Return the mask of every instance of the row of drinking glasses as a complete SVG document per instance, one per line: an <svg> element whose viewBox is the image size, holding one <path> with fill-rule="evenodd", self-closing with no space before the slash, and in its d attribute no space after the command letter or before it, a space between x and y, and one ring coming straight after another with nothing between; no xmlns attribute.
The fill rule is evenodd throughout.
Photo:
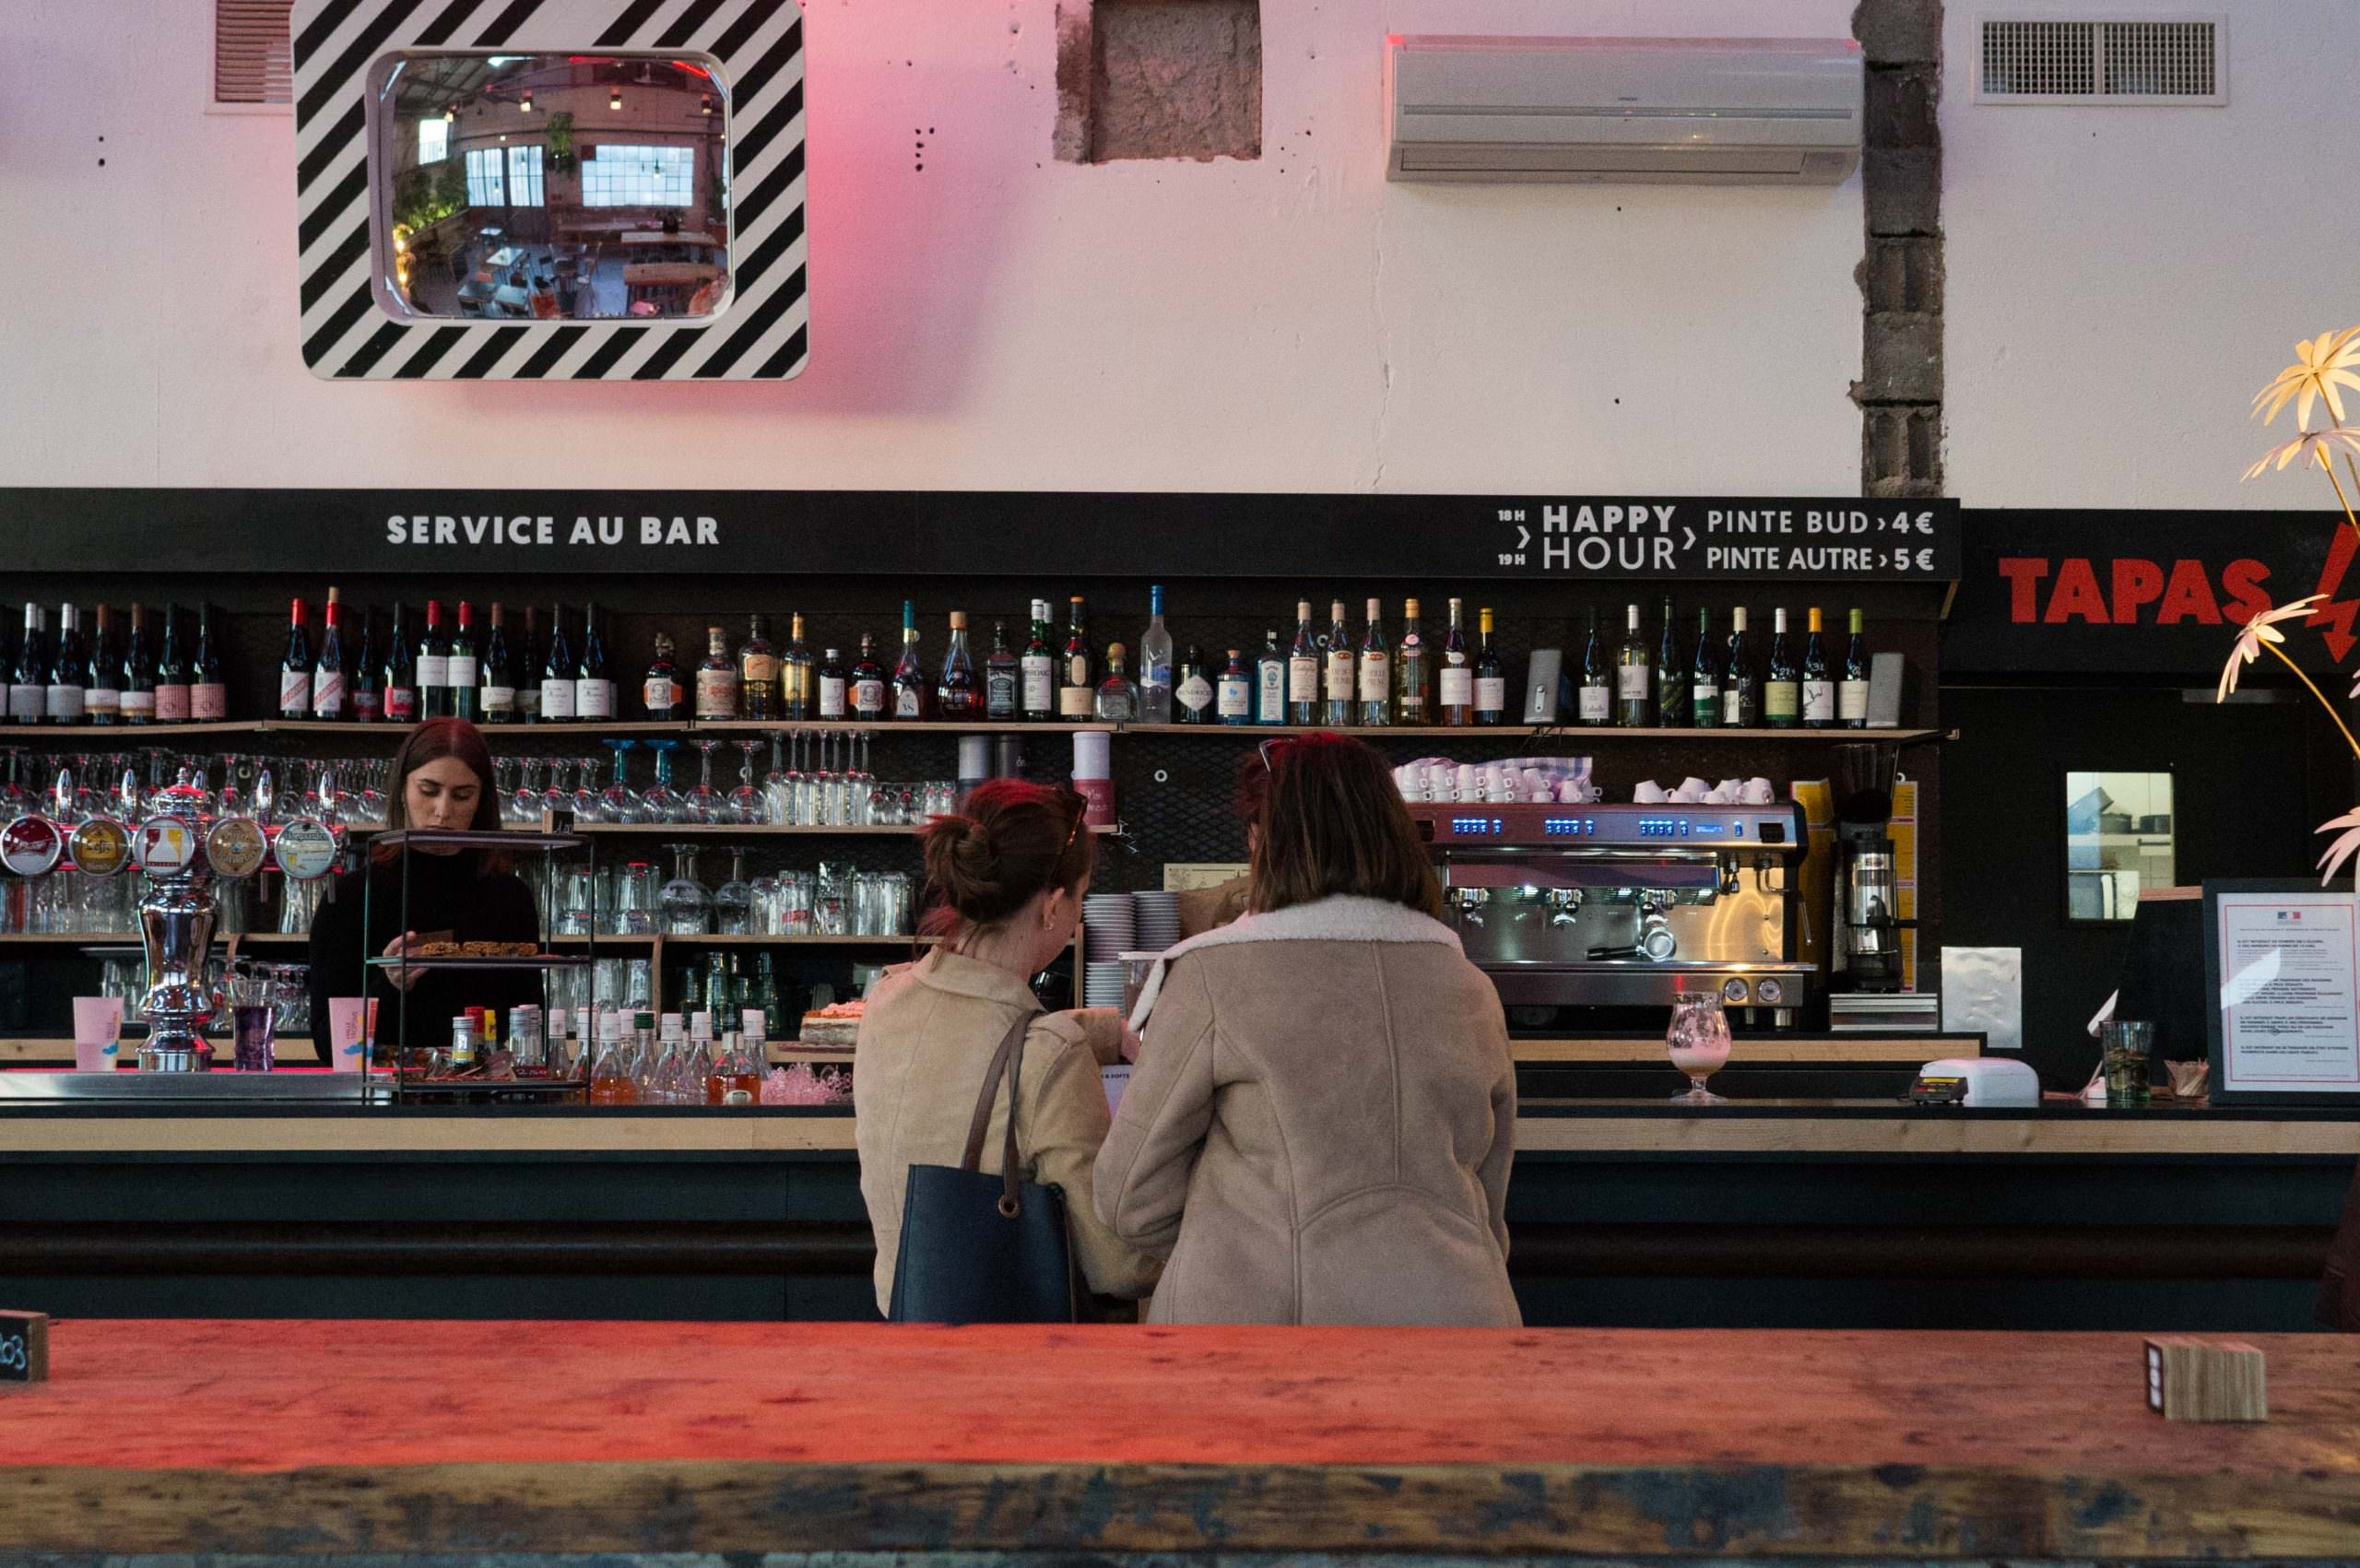
<svg viewBox="0 0 2360 1568"><path fill-rule="evenodd" d="M513 825L537 824L547 811L568 811L582 822L620 825L703 825L854 826L911 823L956 809L956 787L948 781L881 784L867 769L870 737L867 732L777 732L769 736L771 770L756 779L761 739L689 741L700 754L697 783L683 790L675 783L677 740L608 739L609 760L544 757L502 758L494 765L503 820ZM738 752L737 783L725 792L714 783L714 752L726 746ZM631 782L631 752L643 747L653 754L653 777L643 789Z"/></svg>
<svg viewBox="0 0 2360 1568"><path fill-rule="evenodd" d="M731 877L718 888L710 890L697 878L698 845L673 844L674 876L659 885L654 865L637 861L596 871L574 867L558 871L549 902L552 928L564 935L761 935L789 937L836 935L904 935L912 929L915 889L905 873L859 873L843 862L822 862L816 871L789 870L747 879L742 848L731 849Z"/></svg>
<svg viewBox="0 0 2360 1568"><path fill-rule="evenodd" d="M0 761L0 818L38 812L69 827L100 815L136 823L156 814L163 790L177 784L197 788L207 813L251 816L268 826L301 816L320 819L334 826L378 828L384 826L390 760L278 758L245 754L188 755L148 747L138 752L80 752L36 755L13 748Z"/></svg>
<svg viewBox="0 0 2360 1568"><path fill-rule="evenodd" d="M0 935L110 936L136 937L139 933L138 904L145 887L140 877L127 873L100 878L64 867L43 878L0 878ZM305 883L270 874L253 880L216 880L216 935L245 934L260 929L296 935L307 934L329 884L328 878ZM277 913L270 914L271 890L277 890Z"/></svg>

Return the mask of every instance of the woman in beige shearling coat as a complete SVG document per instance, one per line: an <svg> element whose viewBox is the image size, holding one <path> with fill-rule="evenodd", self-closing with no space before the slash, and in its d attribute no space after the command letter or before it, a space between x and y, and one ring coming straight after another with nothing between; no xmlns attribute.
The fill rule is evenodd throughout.
<svg viewBox="0 0 2360 1568"><path fill-rule="evenodd" d="M1516 1079L1498 996L1435 914L1440 890L1381 756L1354 740L1322 735L1268 745L1272 788L1254 826L1252 914L1174 948L1153 981L1144 1047L1096 1166L1098 1214L1121 1240L1167 1260L1150 1311L1150 1321L1518 1326L1521 1316L1507 1278L1504 1203L1514 1137Z"/></svg>

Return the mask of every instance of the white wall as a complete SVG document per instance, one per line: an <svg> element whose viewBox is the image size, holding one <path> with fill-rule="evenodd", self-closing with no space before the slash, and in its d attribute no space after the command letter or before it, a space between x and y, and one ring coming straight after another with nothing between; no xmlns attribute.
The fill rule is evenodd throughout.
<svg viewBox="0 0 2360 1568"><path fill-rule="evenodd" d="M1972 102L1980 14L2088 16L2123 9L2045 0L1951 0L1946 15L1943 140L1949 489L1969 506L2311 507L2334 502L2319 476L2292 473L2239 484L2244 467L2291 431L2286 415L2270 430L2248 421L2249 397L2291 359L2295 340L2360 323L2360 206L2351 198L2350 111L2360 69L2360 10L2348 0L2218 0L2190 15L2228 14L2229 104L2167 108L1979 106Z"/></svg>
<svg viewBox="0 0 2360 1568"><path fill-rule="evenodd" d="M1265 0L1265 149L1261 160L1072 167L1049 159L1055 101L1052 0L810 0L808 23L812 368L786 385L330 384L313 380L298 356L291 120L205 114L209 6L201 0L7 0L0 29L0 484L266 486L502 485L1460 491L1536 489L1858 493L1859 424L1846 393L1859 366L1859 187L1800 192L1389 186L1383 182L1382 46L1386 31L1844 34L1849 0Z"/></svg>

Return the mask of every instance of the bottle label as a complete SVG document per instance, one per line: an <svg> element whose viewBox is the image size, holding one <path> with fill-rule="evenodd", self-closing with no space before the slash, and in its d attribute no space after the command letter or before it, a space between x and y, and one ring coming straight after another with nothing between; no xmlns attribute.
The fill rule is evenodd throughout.
<svg viewBox="0 0 2360 1568"><path fill-rule="evenodd" d="M1773 721L1783 719L1790 722L1796 717L1799 699L1799 690L1796 682L1774 680L1766 685L1764 694L1764 717Z"/></svg>
<svg viewBox="0 0 2360 1568"><path fill-rule="evenodd" d="M516 689L512 686L486 686L481 689L482 708L486 714L502 713L513 715L516 706Z"/></svg>
<svg viewBox="0 0 2360 1568"><path fill-rule="evenodd" d="M614 682L602 678L578 678L573 682L575 716L581 719L602 719L614 717Z"/></svg>
<svg viewBox="0 0 2360 1568"><path fill-rule="evenodd" d="M355 690L352 694L353 717L357 722L369 723L378 722L382 716L381 698L375 690Z"/></svg>
<svg viewBox="0 0 2360 1568"><path fill-rule="evenodd" d="M1268 723L1283 723L1286 700L1286 666L1277 659L1266 659L1257 665L1257 719Z"/></svg>
<svg viewBox="0 0 2360 1568"><path fill-rule="evenodd" d="M1175 695L1179 703L1192 713L1201 713L1212 703L1214 695L1211 685L1198 673L1188 676L1176 689Z"/></svg>
<svg viewBox="0 0 2360 1568"><path fill-rule="evenodd" d="M384 714L388 722L407 723L416 721L418 706L415 688L395 686L387 688L384 696Z"/></svg>
<svg viewBox="0 0 2360 1568"><path fill-rule="evenodd" d="M1732 683L1722 694L1722 725L1727 727L1744 727L1750 724L1752 716L1752 694L1748 687L1740 683Z"/></svg>
<svg viewBox="0 0 2360 1568"><path fill-rule="evenodd" d="M1610 689L1604 686L1585 685L1579 689L1577 700L1577 715L1579 722L1586 724L1606 724L1611 715L1612 697Z"/></svg>
<svg viewBox="0 0 2360 1568"><path fill-rule="evenodd" d="M643 695L645 707L652 713L670 714L677 709L681 695L678 683L667 677L647 678L643 686Z"/></svg>
<svg viewBox="0 0 2360 1568"><path fill-rule="evenodd" d="M1389 701L1390 696L1390 663L1386 654L1379 652L1363 651L1360 656L1358 670L1358 699L1365 704Z"/></svg>
<svg viewBox="0 0 2360 1568"><path fill-rule="evenodd" d="M61 720L78 720L85 716L84 689L78 685L63 685L52 684L46 688L47 713L51 718Z"/></svg>
<svg viewBox="0 0 2360 1568"><path fill-rule="evenodd" d="M548 722L569 721L575 717L576 683L571 678L544 678L540 685L542 718Z"/></svg>
<svg viewBox="0 0 2360 1568"><path fill-rule="evenodd" d="M479 682L479 661L475 655L453 655L447 663L447 685L455 690L474 689Z"/></svg>
<svg viewBox="0 0 2360 1568"><path fill-rule="evenodd" d="M726 670L700 670L697 678L696 716L701 719L725 720L734 717L738 684ZM669 682L649 682L650 692L661 686L668 688Z"/></svg>
<svg viewBox="0 0 2360 1568"><path fill-rule="evenodd" d="M843 678L821 677L819 681L819 717L840 719L846 715L847 683Z"/></svg>
<svg viewBox="0 0 2360 1568"><path fill-rule="evenodd" d="M420 654L416 659L416 674L419 686L422 689L447 687L450 683L449 677L450 659L444 655L432 655Z"/></svg>
<svg viewBox="0 0 2360 1568"><path fill-rule="evenodd" d="M1021 707L1026 713L1045 713L1051 710L1053 698L1053 664L1045 654L1023 656L1021 661Z"/></svg>
<svg viewBox="0 0 2360 1568"><path fill-rule="evenodd" d="M1314 656L1298 656L1290 657L1287 667L1287 699L1292 704L1306 704L1317 701L1319 695L1319 661Z"/></svg>
<svg viewBox="0 0 2360 1568"><path fill-rule="evenodd" d="M313 683L313 706L316 716L323 718L341 718L346 694L346 677L339 671L320 672Z"/></svg>
<svg viewBox="0 0 2360 1568"><path fill-rule="evenodd" d="M302 716L311 707L312 683L309 672L282 670L279 709L283 715Z"/></svg>
<svg viewBox="0 0 2360 1568"><path fill-rule="evenodd" d="M159 722L180 722L188 719L190 709L190 688L185 685L158 685L154 694L155 715Z"/></svg>
<svg viewBox="0 0 2360 1568"><path fill-rule="evenodd" d="M1504 713L1505 705L1505 681L1504 677L1481 677L1473 681L1474 705L1480 713Z"/></svg>
<svg viewBox="0 0 2360 1568"><path fill-rule="evenodd" d="M1067 685L1060 688L1058 693L1058 712L1063 718L1089 718L1093 714L1092 693L1086 686Z"/></svg>
<svg viewBox="0 0 2360 1568"><path fill-rule="evenodd" d="M1065 681L1066 687L1088 690L1092 686L1090 660L1086 654L1075 654L1067 655Z"/></svg>
<svg viewBox="0 0 2360 1568"><path fill-rule="evenodd" d="M156 699L154 691L140 691L125 690L121 694L120 702L121 713L125 717L151 718L156 711Z"/></svg>
<svg viewBox="0 0 2360 1568"><path fill-rule="evenodd" d="M44 686L16 684L9 688L8 716L18 722L37 720L46 715L46 690Z"/></svg>
<svg viewBox="0 0 2360 1568"><path fill-rule="evenodd" d="M987 715L994 718L1012 718L1017 711L1019 693L1019 680L1015 672L1001 667L987 670L985 682L986 708Z"/></svg>
<svg viewBox="0 0 2360 1568"><path fill-rule="evenodd" d="M775 679L777 675L777 661L773 654L748 653L740 655L740 678L747 684L766 684Z"/></svg>
<svg viewBox="0 0 2360 1568"><path fill-rule="evenodd" d="M882 716L886 705L885 684L881 679L862 679L852 684L852 698L855 710L862 716Z"/></svg>
<svg viewBox="0 0 2360 1568"><path fill-rule="evenodd" d="M1331 701L1351 701L1354 691L1354 656L1348 648L1330 651L1327 659L1325 690L1327 698Z"/></svg>
<svg viewBox="0 0 2360 1568"><path fill-rule="evenodd" d="M120 712L119 691L115 689L86 688L84 691L85 713L94 718L116 716Z"/></svg>
<svg viewBox="0 0 2360 1568"><path fill-rule="evenodd" d="M1624 665L1618 667L1617 692L1620 699L1628 701L1643 701L1652 697L1652 672L1649 666L1643 665Z"/></svg>
<svg viewBox="0 0 2360 1568"><path fill-rule="evenodd" d="M1440 703L1444 708L1467 707L1472 704L1474 678L1471 669L1464 666L1446 665L1439 670L1438 691Z"/></svg>
<svg viewBox="0 0 2360 1568"><path fill-rule="evenodd" d="M1869 682L1858 680L1846 680L1839 684L1837 697L1837 712L1840 718L1848 723L1858 722L1864 723L1868 713L1870 689Z"/></svg>
<svg viewBox="0 0 2360 1568"><path fill-rule="evenodd" d="M922 717L923 706L920 688L913 685L902 685L895 688L893 713L894 718L914 720Z"/></svg>
<svg viewBox="0 0 2360 1568"><path fill-rule="evenodd" d="M1217 701L1219 717L1250 718L1252 683L1242 676L1224 675L1220 682Z"/></svg>
<svg viewBox="0 0 2360 1568"><path fill-rule="evenodd" d="M226 684L218 682L194 684L190 689L191 697L190 718L201 722L221 721L227 718Z"/></svg>
<svg viewBox="0 0 2360 1568"><path fill-rule="evenodd" d="M1801 698L1803 715L1807 721L1834 719L1835 715L1835 695L1833 684L1823 679L1816 680L1806 679L1802 684Z"/></svg>
<svg viewBox="0 0 2360 1568"><path fill-rule="evenodd" d="M519 714L527 719L537 719L540 713L541 704L541 692L537 683L528 683L516 690L516 705Z"/></svg>
<svg viewBox="0 0 2360 1568"><path fill-rule="evenodd" d="M1709 678L1698 678L1692 687L1693 700L1700 703L1710 701L1717 703L1719 696L1717 682Z"/></svg>

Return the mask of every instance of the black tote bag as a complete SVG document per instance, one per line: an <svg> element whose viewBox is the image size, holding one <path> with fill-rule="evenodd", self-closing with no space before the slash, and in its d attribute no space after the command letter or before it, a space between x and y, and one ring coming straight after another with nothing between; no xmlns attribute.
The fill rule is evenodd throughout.
<svg viewBox="0 0 2360 1568"><path fill-rule="evenodd" d="M1061 1187L1023 1181L1018 1150L1021 1045L1030 1020L1021 1017L997 1050L984 1078L961 1167L913 1164L908 1171L890 1321L950 1324L1077 1321L1081 1296L1075 1276ZM986 1176L979 1168L993 1102L1004 1072L1008 1083L1009 1112L1001 1174Z"/></svg>

